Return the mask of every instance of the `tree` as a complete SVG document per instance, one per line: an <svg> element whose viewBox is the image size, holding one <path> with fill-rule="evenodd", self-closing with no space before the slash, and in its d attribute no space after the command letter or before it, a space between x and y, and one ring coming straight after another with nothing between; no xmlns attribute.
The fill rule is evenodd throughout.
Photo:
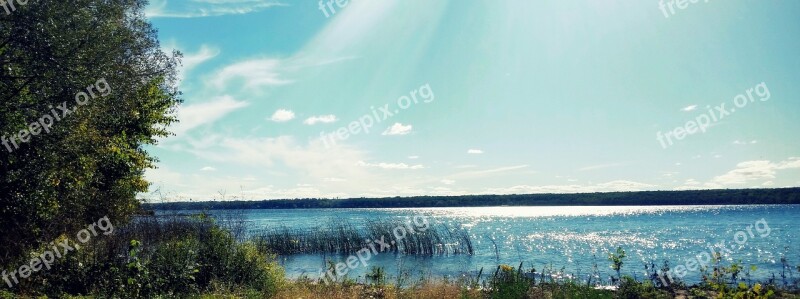
<svg viewBox="0 0 800 299"><path fill-rule="evenodd" d="M7 265L26 253L63 235L72 236L87 225L107 215L114 223L124 223L138 208L137 193L147 191L148 184L143 178L144 171L156 162L142 147L157 144L157 138L168 136L167 126L176 121L174 111L181 101L176 79L176 67L180 61L180 53L165 54L160 48L156 31L142 14L148 0L93 0L45 1L29 0L24 6L15 1L15 9L9 13L0 8L0 132L4 143L0 148L0 245L0 265ZM72 112L66 115L64 107Z"/></svg>

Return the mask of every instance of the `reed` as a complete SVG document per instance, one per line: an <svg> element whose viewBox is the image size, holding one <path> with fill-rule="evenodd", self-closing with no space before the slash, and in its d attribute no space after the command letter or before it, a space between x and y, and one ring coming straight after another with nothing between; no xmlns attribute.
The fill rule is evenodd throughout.
<svg viewBox="0 0 800 299"><path fill-rule="evenodd" d="M379 220L369 220L357 226L348 221L334 222L308 230L294 229L283 226L278 228L266 229L256 233L253 239L258 248L281 255L302 254L352 254L373 244L372 240L378 240L388 245L388 249L383 247L383 252L412 255L456 255L465 254L472 255L474 251L470 235L466 230L444 224L430 224L427 229L411 228L401 221L395 220L383 219Z"/></svg>

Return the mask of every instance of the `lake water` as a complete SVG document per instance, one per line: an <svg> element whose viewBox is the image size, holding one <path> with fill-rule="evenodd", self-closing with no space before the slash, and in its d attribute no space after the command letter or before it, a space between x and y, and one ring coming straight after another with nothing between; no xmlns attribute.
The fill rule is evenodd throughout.
<svg viewBox="0 0 800 299"><path fill-rule="evenodd" d="M472 239L475 250L474 255L437 256L412 256L389 254L381 254L370 259L368 268L360 266L350 272L349 277L362 279L371 266L383 266L391 277L404 272L413 276L456 277L466 274L474 275L483 267L485 273L493 273L498 264L518 265L523 261L525 270L534 267L540 270L547 266L584 279L592 273L595 264L602 279L606 281L612 272L607 254L621 246L627 253L622 273L644 278L644 262L653 261L660 267L663 260L669 260L673 268L681 264L694 269L694 264L689 260L705 260L710 246L723 255L725 262L740 261L745 266L754 265L759 269L750 273L753 278L762 279L781 271L781 257L785 255L792 267L800 266L800 205L750 205L740 206L526 207L432 208L398 209L342 209L210 211L215 216L233 213L243 215L250 234L261 230L283 226L310 230L324 228L326 224L346 221L357 224L376 219L403 219L423 215L431 223L442 223L467 229ZM342 263L349 256L294 255L279 257L290 279L306 275L317 278L327 259ZM686 270L685 282L698 282L701 274L698 270Z"/></svg>

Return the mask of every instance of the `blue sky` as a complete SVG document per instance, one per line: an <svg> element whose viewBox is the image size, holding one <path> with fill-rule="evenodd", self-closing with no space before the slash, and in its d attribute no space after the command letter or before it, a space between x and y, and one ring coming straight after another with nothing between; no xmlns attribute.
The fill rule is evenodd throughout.
<svg viewBox="0 0 800 299"><path fill-rule="evenodd" d="M698 189L800 186L800 143L798 139L800 103L800 1L700 1L682 8L666 0L662 10L658 1L560 1L351 0L343 7L310 1L234 0L153 0L147 10L165 50L178 49L185 54L180 83L185 102L177 113L182 122L171 128L177 134L147 149L160 159L159 168L145 173L156 193L142 196L181 200L438 195ZM358 122L389 104L392 116L375 123L366 134ZM702 124L703 115L710 117L723 102L728 116ZM349 135L332 144L321 139L340 129ZM430 95L399 109L398 98Z"/></svg>

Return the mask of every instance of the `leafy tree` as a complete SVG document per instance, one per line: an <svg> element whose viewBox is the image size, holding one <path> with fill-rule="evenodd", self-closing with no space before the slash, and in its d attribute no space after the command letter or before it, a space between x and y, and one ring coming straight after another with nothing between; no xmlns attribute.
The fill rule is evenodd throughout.
<svg viewBox="0 0 800 299"><path fill-rule="evenodd" d="M148 0L82 0L60 1L29 0L25 5L16 4L10 14L0 9L0 137L10 140L22 130L34 131L32 123L45 124L44 116L58 117L49 128L23 142L16 138L16 146L0 145L0 228L0 266L7 266L26 253L65 234L72 238L81 229L107 215L115 223L125 222L139 207L136 194L147 190L148 184L143 178L144 170L154 166L155 160L142 147L158 143L156 138L170 136L166 128L175 121L174 110L181 101L176 79L176 69L181 53L166 54L160 49L156 31L142 14ZM59 108L65 101L72 113L64 116ZM85 106L76 102L76 96L82 91L89 97L77 97Z"/></svg>

